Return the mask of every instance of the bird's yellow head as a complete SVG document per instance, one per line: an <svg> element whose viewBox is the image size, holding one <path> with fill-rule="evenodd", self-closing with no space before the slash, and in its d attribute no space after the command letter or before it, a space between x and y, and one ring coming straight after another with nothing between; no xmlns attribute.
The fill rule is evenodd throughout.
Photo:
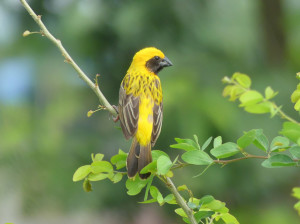
<svg viewBox="0 0 300 224"><path fill-rule="evenodd" d="M171 62L161 51L156 48L152 47L148 47L141 50L137 52L133 58L130 68L131 69L147 69L147 70L156 74L160 71L165 67L172 66Z"/></svg>

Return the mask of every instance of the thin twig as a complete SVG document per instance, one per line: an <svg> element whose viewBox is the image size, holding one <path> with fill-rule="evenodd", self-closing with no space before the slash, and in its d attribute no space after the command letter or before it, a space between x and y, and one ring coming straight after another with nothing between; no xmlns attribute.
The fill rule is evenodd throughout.
<svg viewBox="0 0 300 224"><path fill-rule="evenodd" d="M197 224L197 223L193 214L193 213L192 209L190 209L185 201L178 191L171 179L172 178L166 177L166 181L165 183L170 190L173 194L175 197L178 204L184 211L188 217L188 218L192 224Z"/></svg>
<svg viewBox="0 0 300 224"><path fill-rule="evenodd" d="M101 104L106 107L106 108L112 115L116 117L117 116L117 112L111 105L107 100L100 90L97 84L93 83L88 77L74 61L67 51L65 49L62 44L60 40L56 39L48 30L41 20L41 15L38 15L34 12L26 1L27 0L20 0L21 3L30 15L38 25L40 27L42 36L44 36L48 38L51 42L55 44L62 54L65 59L65 61L69 63L76 71L81 79L88 84L90 88L94 91L98 98Z"/></svg>

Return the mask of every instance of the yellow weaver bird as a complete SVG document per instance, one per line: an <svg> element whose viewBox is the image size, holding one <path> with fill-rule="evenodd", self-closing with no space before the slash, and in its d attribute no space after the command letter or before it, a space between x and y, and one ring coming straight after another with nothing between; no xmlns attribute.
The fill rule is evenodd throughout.
<svg viewBox="0 0 300 224"><path fill-rule="evenodd" d="M152 161L151 149L155 144L161 130L163 117L163 107L161 82L157 74L165 67L172 66L171 61L159 50L153 47L149 47L138 51L134 56L131 64L120 86L118 111L122 130L126 139L133 138L131 147L127 159L127 169L129 178L133 177ZM150 173L139 174L141 178L145 179L149 177Z"/></svg>

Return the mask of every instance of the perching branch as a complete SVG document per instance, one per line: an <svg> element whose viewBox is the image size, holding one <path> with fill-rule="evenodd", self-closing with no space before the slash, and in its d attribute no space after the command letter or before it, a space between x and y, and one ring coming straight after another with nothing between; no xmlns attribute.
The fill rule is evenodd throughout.
<svg viewBox="0 0 300 224"><path fill-rule="evenodd" d="M193 213L192 209L190 209L185 201L178 191L171 179L168 177L166 177L166 184L172 193L175 197L178 204L184 211L188 217L192 224L197 224L197 223L193 214Z"/></svg>
<svg viewBox="0 0 300 224"><path fill-rule="evenodd" d="M81 79L89 85L89 86L94 92L97 96L100 102L112 115L116 117L117 116L117 112L107 100L100 90L98 85L96 84L98 83L93 83L88 77L74 61L67 51L65 49L62 44L60 40L56 39L48 30L44 24L41 20L41 15L36 15L36 13L34 12L26 1L27 0L19 0L22 2L21 3L40 28L41 29L40 34L43 36L47 37L50 41L54 43L60 51L65 59L65 61L71 65L76 71ZM33 33L37 32L33 32L25 31L23 35L26 36Z"/></svg>

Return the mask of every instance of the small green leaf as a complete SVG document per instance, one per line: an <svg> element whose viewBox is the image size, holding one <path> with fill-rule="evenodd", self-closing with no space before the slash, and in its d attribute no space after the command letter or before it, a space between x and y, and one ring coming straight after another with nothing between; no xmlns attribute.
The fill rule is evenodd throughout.
<svg viewBox="0 0 300 224"><path fill-rule="evenodd" d="M96 173L98 174L91 173L90 175L89 173L88 180L91 181L98 181L108 178L109 174L105 173Z"/></svg>
<svg viewBox="0 0 300 224"><path fill-rule="evenodd" d="M255 139L257 134L257 129L253 129L253 130L247 132L237 140L237 142L238 146L244 149L245 148L254 142Z"/></svg>
<svg viewBox="0 0 300 224"><path fill-rule="evenodd" d="M79 181L85 178L91 171L91 165L86 165L79 167L75 172L73 176L73 180L74 182Z"/></svg>
<svg viewBox="0 0 300 224"><path fill-rule="evenodd" d="M256 104L249 105L244 107L245 111L246 111L250 113L257 114L261 114L270 113L273 108L273 104L271 102L265 101L267 102L263 102Z"/></svg>
<svg viewBox="0 0 300 224"><path fill-rule="evenodd" d="M226 142L228 143L225 143L212 149L210 152L211 154L217 158L226 158L234 155L240 152L240 151L237 144L230 142Z"/></svg>
<svg viewBox="0 0 300 224"><path fill-rule="evenodd" d="M181 185L177 187L177 190L180 191L188 190L188 187L185 185Z"/></svg>
<svg viewBox="0 0 300 224"><path fill-rule="evenodd" d="M154 199L151 199L140 202L138 203L144 204L148 204L152 203L157 202L157 200L153 198Z"/></svg>
<svg viewBox="0 0 300 224"><path fill-rule="evenodd" d="M153 198L156 199L159 204L162 205L164 201L163 197L159 190L156 188L158 187L152 186L150 188L150 193Z"/></svg>
<svg viewBox="0 0 300 224"><path fill-rule="evenodd" d="M300 200L300 187L294 187L292 190L292 196Z"/></svg>
<svg viewBox="0 0 300 224"><path fill-rule="evenodd" d="M165 202L169 204L177 204L176 200L173 194L171 194L167 195L164 199L164 203Z"/></svg>
<svg viewBox="0 0 300 224"><path fill-rule="evenodd" d="M138 176L137 176L133 179L127 179L126 183L126 187L128 191L127 192L128 195L136 195L140 193L141 191L146 185L148 181L147 180L143 180Z"/></svg>
<svg viewBox="0 0 300 224"><path fill-rule="evenodd" d="M222 143L222 138L223 137L219 136L215 138L213 143L213 147L215 148L221 145Z"/></svg>
<svg viewBox="0 0 300 224"><path fill-rule="evenodd" d="M283 128L281 132L279 133L281 134L288 138L292 141L296 143L297 143L297 142L300 137L300 125L297 124L292 122L286 122L283 124Z"/></svg>
<svg viewBox="0 0 300 224"><path fill-rule="evenodd" d="M222 214L221 216L222 220L226 223L224 224L239 224L238 220L232 215L228 213L224 213L226 214Z"/></svg>
<svg viewBox="0 0 300 224"><path fill-rule="evenodd" d="M192 150L194 151L189 151L184 153L181 157L184 161L190 164L197 165L208 165L212 163L213 163L213 159L211 159L209 155L203 151L201 150Z"/></svg>
<svg viewBox="0 0 300 224"><path fill-rule="evenodd" d="M204 151L211 142L213 137L209 137L204 143L201 148L203 151Z"/></svg>
<svg viewBox="0 0 300 224"><path fill-rule="evenodd" d="M299 201L294 205L294 209L298 211L298 215L300 215L300 201Z"/></svg>
<svg viewBox="0 0 300 224"><path fill-rule="evenodd" d="M187 202L188 207L192 209L193 210L197 209L198 207L195 203L191 202Z"/></svg>
<svg viewBox="0 0 300 224"><path fill-rule="evenodd" d="M187 216L183 209L181 208L177 208L176 210L175 208L175 213L179 214L178 215L182 217L186 217L187 219Z"/></svg>
<svg viewBox="0 0 300 224"><path fill-rule="evenodd" d="M97 153L96 155L92 154L92 160L93 162L97 161L101 161L104 157L104 154Z"/></svg>
<svg viewBox="0 0 300 224"><path fill-rule="evenodd" d="M153 160L153 161L144 167L140 172L141 174L145 174L149 172L154 173L157 171L157 160Z"/></svg>
<svg viewBox="0 0 300 224"><path fill-rule="evenodd" d="M114 173L116 174L112 175L113 176L108 178L114 183L117 183L121 181L123 177L124 176L120 173Z"/></svg>
<svg viewBox="0 0 300 224"><path fill-rule="evenodd" d="M254 90L249 90L251 91L248 91L242 94L239 99L241 103L239 106L243 107L253 105L258 103L262 101L263 100L263 96L258 92Z"/></svg>
<svg viewBox="0 0 300 224"><path fill-rule="evenodd" d="M91 172L95 174L102 173L102 172L111 173L113 172L113 166L107 161L96 161L91 164Z"/></svg>
<svg viewBox="0 0 300 224"><path fill-rule="evenodd" d="M119 151L119 153L118 154L111 157L111 160L110 160L113 165L115 165L118 170L126 166L127 153L123 152L120 148Z"/></svg>
<svg viewBox="0 0 300 224"><path fill-rule="evenodd" d="M269 146L269 142L267 138L263 133L261 129L257 129L256 136L255 140L254 140L253 144L260 149L266 152L267 151Z"/></svg>
<svg viewBox="0 0 300 224"><path fill-rule="evenodd" d="M274 91L269 85L267 88L266 86L265 93L265 97L267 100L271 99L277 95L278 93L279 92L274 92Z"/></svg>
<svg viewBox="0 0 300 224"><path fill-rule="evenodd" d="M170 145L171 148L181 149L186 151L190 151L197 150L197 147L194 146L187 143L180 143L176 144Z"/></svg>
<svg viewBox="0 0 300 224"><path fill-rule="evenodd" d="M289 150L293 157L297 159L300 159L300 146L294 146L289 149Z"/></svg>
<svg viewBox="0 0 300 224"><path fill-rule="evenodd" d="M92 190L92 186L89 180L87 179L85 179L83 183L83 188L85 192L91 192Z"/></svg>
<svg viewBox="0 0 300 224"><path fill-rule="evenodd" d="M250 88L251 84L251 79L245 74L239 73L237 72L233 74L232 79L237 81L242 87L246 88Z"/></svg>
<svg viewBox="0 0 300 224"><path fill-rule="evenodd" d="M203 204L202 205L208 204L213 201L215 200L213 196L209 195L205 195L207 196L204 196L200 199L199 204L199 205Z"/></svg>
<svg viewBox="0 0 300 224"><path fill-rule="evenodd" d="M300 98L300 90L296 90L292 93L291 98L292 103L296 103Z"/></svg>
<svg viewBox="0 0 300 224"><path fill-rule="evenodd" d="M215 212L213 211L200 211L196 213L195 212L194 218L195 216L196 221L199 223L201 219L207 218L215 214Z"/></svg>
<svg viewBox="0 0 300 224"><path fill-rule="evenodd" d="M195 141L191 139L187 139L175 138L175 141L178 143L185 143L192 146L197 149L199 148L199 145Z"/></svg>
<svg viewBox="0 0 300 224"><path fill-rule="evenodd" d="M152 157L153 161L157 160L159 157L163 155L168 157L168 154L162 151L158 150L152 150L151 153L152 153Z"/></svg>
<svg viewBox="0 0 300 224"><path fill-rule="evenodd" d="M225 207L225 203L218 200L214 200L216 199L213 200L208 203L204 204L203 203L201 208L207 208L213 211L218 212L225 213L229 211L228 208Z"/></svg>
<svg viewBox="0 0 300 224"><path fill-rule="evenodd" d="M199 143L197 135L193 135L194 138L197 145L197 148L200 149L201 149Z"/></svg>
<svg viewBox="0 0 300 224"><path fill-rule="evenodd" d="M172 166L173 165L172 162L169 157L163 155L159 157L157 161L157 174L160 175L166 175Z"/></svg>
<svg viewBox="0 0 300 224"><path fill-rule="evenodd" d="M290 157L284 154L278 154L271 156L271 157L263 162L262 165L263 166L267 168L285 167L286 166L295 166L296 164Z"/></svg>
<svg viewBox="0 0 300 224"><path fill-rule="evenodd" d="M298 100L294 106L294 108L296 111L300 111L300 100Z"/></svg>
<svg viewBox="0 0 300 224"><path fill-rule="evenodd" d="M270 148L272 149L269 149L273 152L280 152L285 150L289 145L289 139L285 138L287 137L278 136L276 137L272 140Z"/></svg>

